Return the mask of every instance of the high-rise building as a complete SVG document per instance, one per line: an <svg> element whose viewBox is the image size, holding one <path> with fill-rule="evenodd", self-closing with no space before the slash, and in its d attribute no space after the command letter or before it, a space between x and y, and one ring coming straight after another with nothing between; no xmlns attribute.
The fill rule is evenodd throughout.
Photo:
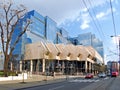
<svg viewBox="0 0 120 90"><path fill-rule="evenodd" d="M25 15L25 17L20 20L19 23L16 28L13 34L12 41L11 40L11 45L12 47L13 43L15 40L17 36L25 26L27 18L28 19L32 20L31 21L31 23L28 28L24 35L22 36L20 40L17 44L14 51L13 50L13 55L15 55L19 59L23 58L25 47L26 44L38 42L48 42L56 44L57 43L62 43L66 44L70 43L67 39L68 32L62 28L58 28L56 22L54 21L50 18L48 16L44 17L38 13L34 10L33 10L29 12Z"/></svg>
<svg viewBox="0 0 120 90"><path fill-rule="evenodd" d="M80 34L76 37L71 38L69 39L74 45L78 45L91 46L96 49L97 52L103 57L104 57L103 44L102 40L101 42L98 38L96 38L95 34L93 34L89 32L89 33Z"/></svg>

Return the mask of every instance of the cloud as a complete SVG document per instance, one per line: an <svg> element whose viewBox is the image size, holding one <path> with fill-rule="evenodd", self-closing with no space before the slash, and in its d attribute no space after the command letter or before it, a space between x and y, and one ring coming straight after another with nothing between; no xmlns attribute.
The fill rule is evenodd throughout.
<svg viewBox="0 0 120 90"><path fill-rule="evenodd" d="M85 11L86 11L85 6L86 5L84 5L82 0L56 0L58 1L54 0L33 0L35 1L31 0L14 0L15 3L18 4L22 3L23 4L29 9L27 10L31 10L33 9L37 11L44 16L48 16L58 23L59 24L63 23L67 20L69 19L70 22L71 20L71 22L78 19L76 18L79 18L79 14L82 10ZM97 6L102 5L105 3L105 0L100 0L98 3L98 0L91 0L92 3L93 1L93 7ZM89 2L86 0L85 1L88 6L89 9L90 7Z"/></svg>
<svg viewBox="0 0 120 90"><path fill-rule="evenodd" d="M82 14L81 17L81 22L82 20L80 27L82 30L89 28L89 24L91 19L90 20L89 13L85 12L87 13Z"/></svg>
<svg viewBox="0 0 120 90"><path fill-rule="evenodd" d="M85 29L89 28L89 22L87 21L83 21L82 25L79 27L84 30Z"/></svg>
<svg viewBox="0 0 120 90"><path fill-rule="evenodd" d="M98 12L100 13L96 14L96 18L100 20L104 20L105 19L110 15L111 15L111 8L107 9L107 10L103 12ZM116 10L117 9L113 8L113 12L116 12Z"/></svg>
<svg viewBox="0 0 120 90"><path fill-rule="evenodd" d="M105 15L105 13L101 12L95 16L97 17L95 18L99 18L97 19L104 17Z"/></svg>
<svg viewBox="0 0 120 90"><path fill-rule="evenodd" d="M112 43L116 45L116 44L119 45L120 41L120 35L119 35L115 37L112 37Z"/></svg>

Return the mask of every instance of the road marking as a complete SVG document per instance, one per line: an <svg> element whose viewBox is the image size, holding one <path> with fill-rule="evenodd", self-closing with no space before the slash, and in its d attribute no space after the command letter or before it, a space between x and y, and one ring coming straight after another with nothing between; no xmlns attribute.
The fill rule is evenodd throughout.
<svg viewBox="0 0 120 90"><path fill-rule="evenodd" d="M109 79L107 76L105 79L104 77L104 80Z"/></svg>
<svg viewBox="0 0 120 90"><path fill-rule="evenodd" d="M76 80L71 80L68 82L97 82L101 80L89 79L82 79L84 80L74 79Z"/></svg>
<svg viewBox="0 0 120 90"><path fill-rule="evenodd" d="M49 89L47 90L56 90L64 87L64 85L63 85L61 86L60 86Z"/></svg>

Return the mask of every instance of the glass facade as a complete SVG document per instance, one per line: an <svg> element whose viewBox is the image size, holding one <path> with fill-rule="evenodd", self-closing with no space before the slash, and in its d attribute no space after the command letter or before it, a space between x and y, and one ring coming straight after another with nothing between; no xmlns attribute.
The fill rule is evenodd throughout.
<svg viewBox="0 0 120 90"><path fill-rule="evenodd" d="M96 38L95 35L96 34L87 33L82 34L78 35L78 37L71 38L69 39L74 45L78 45L91 46L96 49L96 52L97 50L99 54L103 57L104 57L103 44L103 42Z"/></svg>
<svg viewBox="0 0 120 90"><path fill-rule="evenodd" d="M61 28L60 31L61 34L64 38L68 38L68 32L63 28Z"/></svg>
<svg viewBox="0 0 120 90"><path fill-rule="evenodd" d="M38 14L37 15L35 11L33 12L35 13L34 16L31 16L30 19L32 22L32 24L30 24L29 28L31 32L35 33L36 34L43 37L45 36L45 22L44 17L43 17Z"/></svg>
<svg viewBox="0 0 120 90"><path fill-rule="evenodd" d="M26 20L29 19L30 19L32 23L31 23L27 29L26 33L23 35L17 44L13 52L13 55L15 55L19 57L16 59L21 60L19 59L23 58L24 53L25 49L25 46L26 44L40 41L44 41L43 40L45 37L45 21L44 17L43 17L39 14L33 10L33 11L28 12L23 19L21 19L19 23L15 29L15 30L12 37L11 46L11 48L13 44L14 46L14 43L19 34L22 32L26 24ZM45 39L44 42L46 41Z"/></svg>
<svg viewBox="0 0 120 90"><path fill-rule="evenodd" d="M48 42L54 43L58 42L56 41L57 39L57 27L55 26L57 26L55 22L51 19L48 17L46 17L46 38Z"/></svg>
<svg viewBox="0 0 120 90"><path fill-rule="evenodd" d="M26 24L26 20L29 19L31 20L31 23L27 29L27 30L23 36L22 36L20 40L17 44L13 52L13 55L17 55L19 60L23 57L25 49L25 45L29 43L40 42L50 42L55 44L58 43L66 43L68 42L66 38L62 38L64 37L61 35L65 35L64 36L66 35L64 31L64 34L62 30L62 34L61 34L60 34L60 30L57 26L55 21L54 21L50 18L48 16L44 17L35 11L34 10L29 12L28 12L22 20L21 18L19 25L16 26L18 27L16 27L14 32L13 35L11 43L11 47L13 45L17 37L23 29L24 28ZM59 32L60 35L58 35Z"/></svg>
<svg viewBox="0 0 120 90"><path fill-rule="evenodd" d="M14 44L17 39L19 34L21 33L22 29L22 27L20 27L24 24L20 21L16 28L15 28L14 32L12 36L11 45L11 47L14 47ZM22 48L22 37L21 37L18 43L17 43L15 48L17 48L13 51L13 55L14 53L17 57L21 57L20 56L22 52L21 50Z"/></svg>

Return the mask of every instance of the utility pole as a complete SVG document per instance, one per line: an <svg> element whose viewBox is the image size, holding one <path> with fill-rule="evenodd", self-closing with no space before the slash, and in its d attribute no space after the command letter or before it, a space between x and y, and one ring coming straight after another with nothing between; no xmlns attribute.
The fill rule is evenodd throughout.
<svg viewBox="0 0 120 90"><path fill-rule="evenodd" d="M119 66L119 75L120 73L120 37L119 40L119 62L118 60Z"/></svg>

